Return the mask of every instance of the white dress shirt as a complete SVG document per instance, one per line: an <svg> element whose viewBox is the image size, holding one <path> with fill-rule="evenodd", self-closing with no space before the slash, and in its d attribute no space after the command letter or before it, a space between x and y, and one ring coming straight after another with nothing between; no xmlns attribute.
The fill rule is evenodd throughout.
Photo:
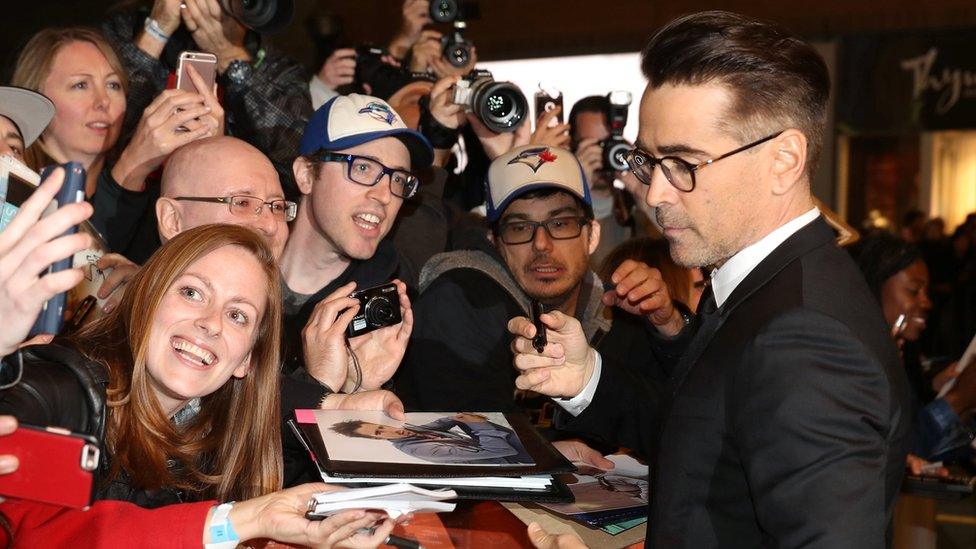
<svg viewBox="0 0 976 549"><path fill-rule="evenodd" d="M770 254L787 239L821 215L820 209L814 208L780 226L755 243L746 247L735 254L720 267L711 272L711 283L717 307L721 307L738 285ZM570 399L552 399L570 414L576 416L584 410L593 399L602 371L602 358L596 352L596 366L590 380L578 395Z"/></svg>

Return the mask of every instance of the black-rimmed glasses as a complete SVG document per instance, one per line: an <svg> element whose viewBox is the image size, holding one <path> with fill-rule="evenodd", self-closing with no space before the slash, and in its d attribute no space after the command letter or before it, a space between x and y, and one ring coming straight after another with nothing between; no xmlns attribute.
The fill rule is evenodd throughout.
<svg viewBox="0 0 976 549"><path fill-rule="evenodd" d="M650 185L655 166L660 165L663 173L668 181L678 190L684 192L692 192L696 185L696 171L716 162L757 146L777 137L786 130L782 130L747 144L729 152L696 164L690 163L676 156L665 156L659 159L637 147L627 152L623 156L629 167L639 181L646 185Z"/></svg>
<svg viewBox="0 0 976 549"><path fill-rule="evenodd" d="M387 167L375 159L349 154L343 154L328 152L321 152L314 157L325 162L343 162L347 164L347 177L355 183L366 186L375 186L385 175L389 175L390 186L392 194L407 200L415 194L419 186L419 182L416 176L404 170L400 170Z"/></svg>
<svg viewBox="0 0 976 549"><path fill-rule="evenodd" d="M557 240L573 239L580 235L584 226L588 223L588 218L584 216L567 216L548 219L540 222L532 221L513 221L500 224L498 228L499 236L505 244L512 245L528 243L533 240L539 227L543 227L550 238Z"/></svg>
<svg viewBox="0 0 976 549"><path fill-rule="evenodd" d="M241 195L224 197L191 197L183 196L174 198L176 200L227 204L232 214L241 217L259 217L266 206L275 218L288 222L294 220L297 214L297 203L282 199L265 201L257 197Z"/></svg>

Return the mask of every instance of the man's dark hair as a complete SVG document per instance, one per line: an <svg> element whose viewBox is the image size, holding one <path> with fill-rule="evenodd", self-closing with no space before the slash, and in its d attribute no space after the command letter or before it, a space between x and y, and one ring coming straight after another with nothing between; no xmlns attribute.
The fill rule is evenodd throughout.
<svg viewBox="0 0 976 549"><path fill-rule="evenodd" d="M600 113L605 115L609 109L609 100L607 96L601 96L592 95L583 98L577 101L573 106L568 116L567 122L570 126L569 134L571 138L572 148L574 151L578 145L577 134L577 121L578 117L581 113L588 112Z"/></svg>
<svg viewBox="0 0 976 549"><path fill-rule="evenodd" d="M862 239L851 248L850 252L864 275L869 287L880 303L882 286L890 278L923 258L921 251L917 246L886 232L878 232Z"/></svg>
<svg viewBox="0 0 976 549"><path fill-rule="evenodd" d="M678 18L664 27L652 37L642 53L642 70L653 89L666 85L700 85L717 82L728 87L732 97L732 103L724 120L717 121L744 144L774 132L789 128L798 128L807 138L807 172L811 178L822 147L830 85L828 70L821 56L808 44L778 25L723 11L707 11Z"/></svg>
<svg viewBox="0 0 976 549"><path fill-rule="evenodd" d="M348 420L333 425L329 428L333 431L341 435L356 438L366 438L371 439L376 438L359 433L358 429L366 423L360 420Z"/></svg>
<svg viewBox="0 0 976 549"><path fill-rule="evenodd" d="M546 198L559 193L565 194L572 197L578 208L582 211L584 216L591 222L594 218L593 208L586 204L577 196L561 188L555 187L545 187L532 190L518 196L512 202L516 200ZM490 228L493 235L497 235L500 221L504 216L504 211L497 221L491 223Z"/></svg>

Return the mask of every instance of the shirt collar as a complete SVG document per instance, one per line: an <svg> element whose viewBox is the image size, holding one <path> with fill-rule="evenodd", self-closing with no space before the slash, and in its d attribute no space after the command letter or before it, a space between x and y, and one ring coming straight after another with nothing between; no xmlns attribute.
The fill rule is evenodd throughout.
<svg viewBox="0 0 976 549"><path fill-rule="evenodd" d="M755 243L750 245L736 253L720 267L711 272L711 283L717 307L721 307L735 289L750 272L781 244L792 235L817 218L820 214L820 209L814 208L782 225Z"/></svg>

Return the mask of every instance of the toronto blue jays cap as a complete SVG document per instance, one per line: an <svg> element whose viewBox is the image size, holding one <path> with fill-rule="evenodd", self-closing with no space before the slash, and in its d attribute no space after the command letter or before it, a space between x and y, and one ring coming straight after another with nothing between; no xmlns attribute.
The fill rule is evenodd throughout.
<svg viewBox="0 0 976 549"><path fill-rule="evenodd" d="M400 116L383 100L371 96L356 94L336 96L316 110L306 125L300 144L300 155L310 155L321 150L340 151L385 137L395 137L405 144L410 154L412 170L429 166L433 160L433 149L425 137L418 132L407 127Z"/></svg>
<svg viewBox="0 0 976 549"><path fill-rule="evenodd" d="M55 111L55 106L47 97L34 91L16 87L0 87L0 116L6 117L18 127L26 147L30 146L42 133L53 118Z"/></svg>
<svg viewBox="0 0 976 549"><path fill-rule="evenodd" d="M486 215L489 223L496 222L510 203L524 193L537 189L553 187L567 191L581 200L588 209L593 209L588 185L582 167L574 154L568 150L560 148L535 145L529 145L514 148L498 157L490 164L486 181L486 192L487 200Z"/></svg>

